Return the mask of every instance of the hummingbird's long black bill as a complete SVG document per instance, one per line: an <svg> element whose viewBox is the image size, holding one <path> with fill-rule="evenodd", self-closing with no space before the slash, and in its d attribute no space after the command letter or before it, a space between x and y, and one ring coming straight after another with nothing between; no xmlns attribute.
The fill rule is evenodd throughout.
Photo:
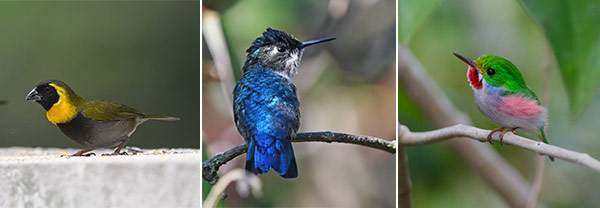
<svg viewBox="0 0 600 208"><path fill-rule="evenodd" d="M312 45L329 41L334 40L337 38L330 37L329 38L325 38L314 40L303 42L297 46L300 48L302 48Z"/></svg>
<svg viewBox="0 0 600 208"><path fill-rule="evenodd" d="M471 66L472 67L476 69L477 67L475 62L457 53L455 53L453 52L452 54L463 61L464 62Z"/></svg>

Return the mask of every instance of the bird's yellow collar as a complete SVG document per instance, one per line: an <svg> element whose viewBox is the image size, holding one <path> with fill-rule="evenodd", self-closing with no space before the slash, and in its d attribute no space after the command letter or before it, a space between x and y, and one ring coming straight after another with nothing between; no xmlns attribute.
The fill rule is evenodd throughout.
<svg viewBox="0 0 600 208"><path fill-rule="evenodd" d="M49 85L55 88L59 96L59 100L47 111L47 119L54 124L58 124L67 123L77 116L77 112L76 108L72 103L68 96L66 94L66 89L55 84L51 83Z"/></svg>

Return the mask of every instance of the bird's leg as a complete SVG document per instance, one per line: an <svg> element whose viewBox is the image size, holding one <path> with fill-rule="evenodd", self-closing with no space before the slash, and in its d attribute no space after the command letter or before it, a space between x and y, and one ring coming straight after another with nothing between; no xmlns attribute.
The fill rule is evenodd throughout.
<svg viewBox="0 0 600 208"><path fill-rule="evenodd" d="M95 150L97 148L87 148L89 149L85 149L77 152L73 154L68 156L69 157L80 156L84 157L88 157L94 155L95 157L95 153L84 154L84 153ZM62 155L61 156L62 158Z"/></svg>
<svg viewBox="0 0 600 208"><path fill-rule="evenodd" d="M122 142L113 153L109 154L102 154L102 156L108 156L125 155L129 155L125 152L121 152L121 150L129 141L129 137L128 137L123 141Z"/></svg>
<svg viewBox="0 0 600 208"><path fill-rule="evenodd" d="M501 135L500 136L500 144L503 144L503 136L508 132L513 132L511 133L515 134L515 130L519 128L517 127L515 128L510 128L506 130L502 131Z"/></svg>
<svg viewBox="0 0 600 208"><path fill-rule="evenodd" d="M499 132L500 130L500 132L504 131L505 128L504 127L500 127L500 128L495 129L490 132L487 137L488 142L491 144L493 144L492 140L492 136L495 132Z"/></svg>

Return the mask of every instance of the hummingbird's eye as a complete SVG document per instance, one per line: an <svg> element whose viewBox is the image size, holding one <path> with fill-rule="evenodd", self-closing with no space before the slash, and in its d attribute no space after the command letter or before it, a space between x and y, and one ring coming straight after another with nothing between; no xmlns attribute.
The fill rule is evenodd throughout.
<svg viewBox="0 0 600 208"><path fill-rule="evenodd" d="M277 47L277 50L280 52L284 52L285 50L285 48L283 47Z"/></svg>
<svg viewBox="0 0 600 208"><path fill-rule="evenodd" d="M490 68L488 68L487 71L487 75L491 77L492 76L496 74L494 73L496 73L494 69Z"/></svg>

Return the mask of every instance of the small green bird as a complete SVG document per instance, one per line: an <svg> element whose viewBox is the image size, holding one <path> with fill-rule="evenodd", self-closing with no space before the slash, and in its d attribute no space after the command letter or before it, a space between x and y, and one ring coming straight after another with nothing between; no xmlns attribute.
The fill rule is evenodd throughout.
<svg viewBox="0 0 600 208"><path fill-rule="evenodd" d="M515 130L520 129L540 137L544 143L548 143L544 130L547 123L547 111L541 104L537 96L526 84L518 68L509 61L501 57L492 55L484 55L473 61L457 53L452 53L468 65L467 77L474 92L474 99L481 113L493 122L501 127L491 131L487 138L490 143L492 143L492 135L496 132L501 132L500 137L501 144L503 136L509 131L514 133ZM554 161L554 158L550 156L550 160Z"/></svg>
<svg viewBox="0 0 600 208"><path fill-rule="evenodd" d="M57 80L48 80L39 83L26 97L27 100L32 100L40 104L47 111L46 115L48 120L59 127L62 132L71 139L87 148L70 156L89 156L94 153L83 154L98 148L119 146L112 154L103 154L106 155L122 155L126 152L121 153L121 149L127 144L131 135L135 131L137 126L148 120L163 120L170 121L179 120L179 118L167 116L151 115L147 115L137 110L127 106L108 101L96 100L83 98L79 96L67 85L61 81Z"/></svg>

